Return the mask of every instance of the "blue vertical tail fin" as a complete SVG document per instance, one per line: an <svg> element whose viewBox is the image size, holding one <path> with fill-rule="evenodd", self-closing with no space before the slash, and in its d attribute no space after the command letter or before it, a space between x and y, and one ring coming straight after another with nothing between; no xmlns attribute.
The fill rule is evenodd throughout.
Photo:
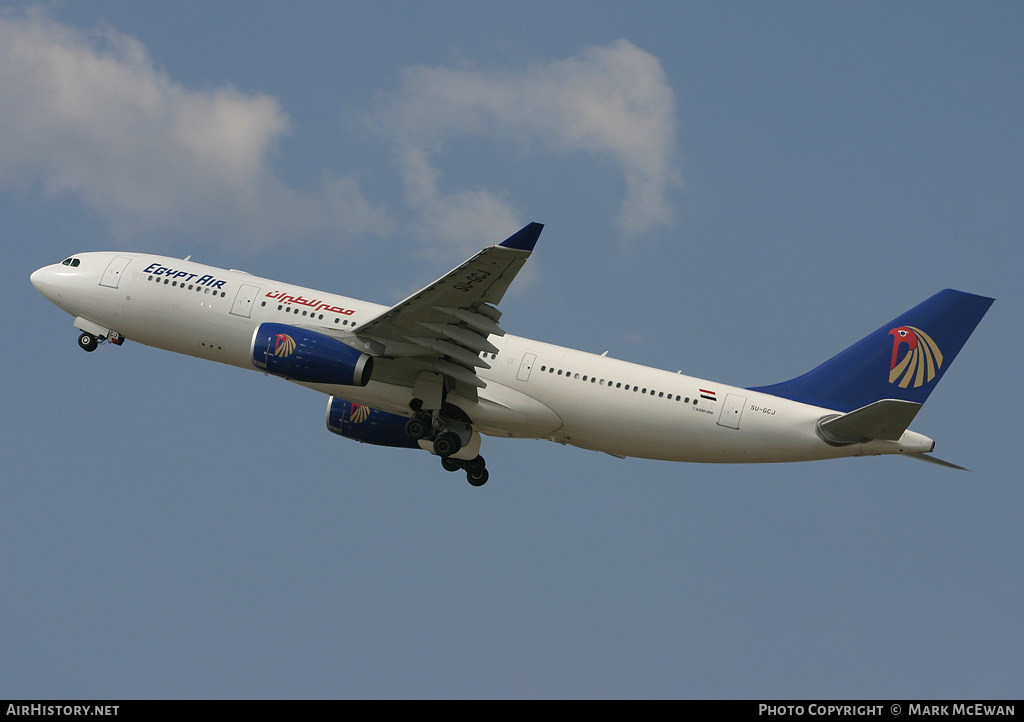
<svg viewBox="0 0 1024 722"><path fill-rule="evenodd" d="M749 389L847 413L883 399L894 399L923 404L989 308L994 299L946 288L809 372L785 382Z"/></svg>

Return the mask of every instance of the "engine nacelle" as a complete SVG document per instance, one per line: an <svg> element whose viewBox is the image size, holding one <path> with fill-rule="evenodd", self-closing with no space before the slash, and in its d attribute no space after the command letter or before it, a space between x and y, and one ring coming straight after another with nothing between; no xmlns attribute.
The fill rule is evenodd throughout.
<svg viewBox="0 0 1024 722"><path fill-rule="evenodd" d="M373 365L373 357L349 346L330 336L290 325L275 323L263 323L254 332L251 347L251 359L255 366L269 373L300 382L357 386L364 386L370 381Z"/></svg>
<svg viewBox="0 0 1024 722"><path fill-rule="evenodd" d="M357 404L331 396L327 408L327 428L335 434L362 442L384 446L410 448L420 448L418 442L410 438L405 432L406 417Z"/></svg>

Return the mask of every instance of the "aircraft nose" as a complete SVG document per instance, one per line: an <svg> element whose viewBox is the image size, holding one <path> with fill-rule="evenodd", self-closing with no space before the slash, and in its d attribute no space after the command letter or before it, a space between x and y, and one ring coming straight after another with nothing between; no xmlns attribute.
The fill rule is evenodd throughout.
<svg viewBox="0 0 1024 722"><path fill-rule="evenodd" d="M60 290L54 282L54 272L52 266L48 266L39 269L31 274L30 279L33 285L42 295L55 304L61 304L61 298Z"/></svg>
<svg viewBox="0 0 1024 722"><path fill-rule="evenodd" d="M37 270L31 274L30 279L33 285L37 290L42 291L47 273L47 268L45 267Z"/></svg>

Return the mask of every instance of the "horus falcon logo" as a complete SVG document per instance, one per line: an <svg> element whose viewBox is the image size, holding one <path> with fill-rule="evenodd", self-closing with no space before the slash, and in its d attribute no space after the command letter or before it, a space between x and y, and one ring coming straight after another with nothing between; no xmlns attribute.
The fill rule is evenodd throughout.
<svg viewBox="0 0 1024 722"><path fill-rule="evenodd" d="M283 333L280 333L275 335L275 342L274 355L283 358L292 354L296 347L296 343L291 336Z"/></svg>
<svg viewBox="0 0 1024 722"><path fill-rule="evenodd" d="M893 336L893 346L889 382L894 383L898 381L899 388L906 388L911 385L915 388L921 387L924 383L932 381L942 365L943 357L936 343L924 332L920 329L908 326L902 326L890 330L889 335ZM900 358L900 348L907 345L906 353Z"/></svg>
<svg viewBox="0 0 1024 722"><path fill-rule="evenodd" d="M356 404L352 404L352 407L349 421L356 423L361 423L367 419L370 413L370 408L366 406Z"/></svg>

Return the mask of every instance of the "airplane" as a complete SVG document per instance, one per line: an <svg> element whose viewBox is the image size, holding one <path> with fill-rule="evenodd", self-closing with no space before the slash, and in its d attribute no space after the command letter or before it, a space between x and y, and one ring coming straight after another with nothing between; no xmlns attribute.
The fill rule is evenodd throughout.
<svg viewBox="0 0 1024 722"><path fill-rule="evenodd" d="M422 449L438 457L445 471L463 471L473 486L485 484L490 476L481 452L481 436L541 439L624 457L710 463L794 462L871 455L900 454L954 468L964 468L931 456L935 441L908 428L919 410L989 308L994 299L950 289L943 290L805 374L774 385L741 388L504 333L498 304L534 249L544 226L532 222L498 245L487 247L441 278L390 307L191 261L133 252L83 252L31 273L31 283L49 300L74 317L79 347L91 353L101 342L119 346L127 339L162 349L282 377L327 395L326 428L343 437L381 446Z"/></svg>

